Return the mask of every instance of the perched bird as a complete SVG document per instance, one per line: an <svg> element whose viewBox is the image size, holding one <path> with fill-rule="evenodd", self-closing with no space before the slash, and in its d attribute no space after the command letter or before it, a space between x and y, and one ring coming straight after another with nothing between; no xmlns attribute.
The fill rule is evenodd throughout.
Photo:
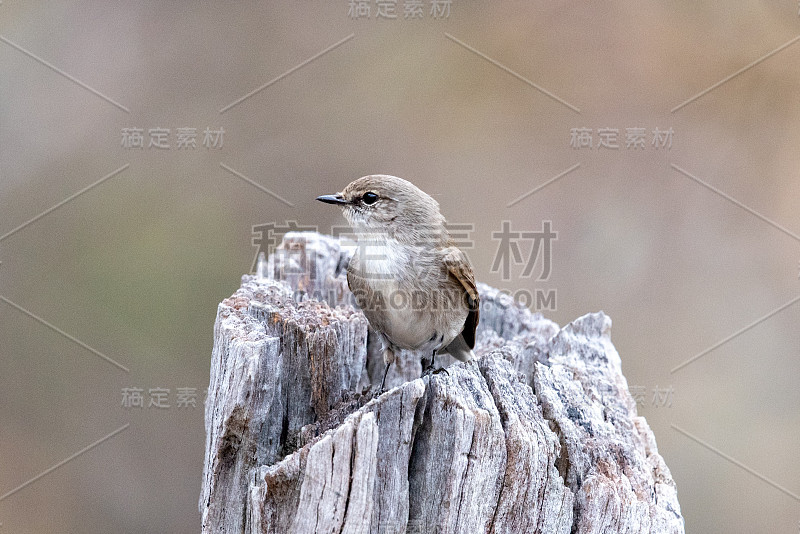
<svg viewBox="0 0 800 534"><path fill-rule="evenodd" d="M338 194L318 196L316 200L341 207L357 238L357 248L347 268L348 285L361 309L383 344L385 368L379 391L383 391L387 373L398 349L431 351L431 361L425 372L433 372L435 353L449 353L457 359L465 362L474 359L475 332L479 321L479 299L472 268L466 255L456 247L447 230L437 202L427 194L406 180L388 175L371 175L354 180Z"/></svg>

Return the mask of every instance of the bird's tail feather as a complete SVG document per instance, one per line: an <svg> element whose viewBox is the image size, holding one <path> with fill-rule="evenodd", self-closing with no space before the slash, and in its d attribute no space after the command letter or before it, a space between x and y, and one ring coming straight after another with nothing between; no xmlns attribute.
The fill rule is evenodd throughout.
<svg viewBox="0 0 800 534"><path fill-rule="evenodd" d="M443 348L438 351L440 353L448 353L458 360L464 362L470 361L476 358L474 353L467 344L463 337L460 333L448 346Z"/></svg>

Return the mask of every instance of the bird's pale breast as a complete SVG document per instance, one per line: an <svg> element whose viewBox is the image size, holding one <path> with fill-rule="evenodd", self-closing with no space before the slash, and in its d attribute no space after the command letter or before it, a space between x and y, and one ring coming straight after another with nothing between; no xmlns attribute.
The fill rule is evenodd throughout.
<svg viewBox="0 0 800 534"><path fill-rule="evenodd" d="M357 301L373 328L381 332L390 344L397 348L437 350L448 345L463 329L468 310L461 297L463 289L449 278L441 262L432 251L416 249L413 253L413 261L408 249L390 238L377 243L373 242L366 246L359 246L348 268L348 281Z"/></svg>

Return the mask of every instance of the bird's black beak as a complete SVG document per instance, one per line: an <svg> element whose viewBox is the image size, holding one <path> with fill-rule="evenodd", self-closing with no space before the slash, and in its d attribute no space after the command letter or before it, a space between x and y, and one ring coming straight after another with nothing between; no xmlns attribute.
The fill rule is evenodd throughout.
<svg viewBox="0 0 800 534"><path fill-rule="evenodd" d="M325 203L343 205L351 203L343 198L341 194L334 195L323 195L316 198L317 200Z"/></svg>

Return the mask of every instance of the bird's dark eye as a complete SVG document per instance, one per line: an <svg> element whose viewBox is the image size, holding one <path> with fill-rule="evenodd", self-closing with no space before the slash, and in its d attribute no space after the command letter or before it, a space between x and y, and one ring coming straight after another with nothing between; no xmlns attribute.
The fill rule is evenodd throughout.
<svg viewBox="0 0 800 534"><path fill-rule="evenodd" d="M371 205L378 201L379 197L376 193L372 192L367 192L363 194L362 198L362 202L367 205Z"/></svg>

